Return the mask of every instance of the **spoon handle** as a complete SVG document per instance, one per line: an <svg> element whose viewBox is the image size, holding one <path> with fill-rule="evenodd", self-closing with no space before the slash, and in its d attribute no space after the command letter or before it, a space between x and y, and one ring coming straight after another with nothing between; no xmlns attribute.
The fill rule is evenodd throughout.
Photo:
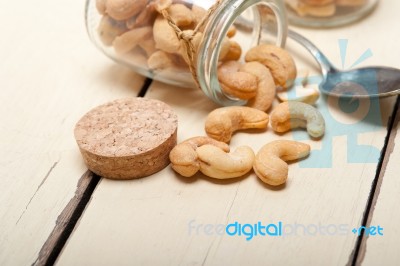
<svg viewBox="0 0 400 266"><path fill-rule="evenodd" d="M322 52L310 41L301 35L289 29L288 32L288 36L306 48L313 56L319 64L321 68L323 75L326 76L328 72L335 71L336 71L336 69Z"/></svg>

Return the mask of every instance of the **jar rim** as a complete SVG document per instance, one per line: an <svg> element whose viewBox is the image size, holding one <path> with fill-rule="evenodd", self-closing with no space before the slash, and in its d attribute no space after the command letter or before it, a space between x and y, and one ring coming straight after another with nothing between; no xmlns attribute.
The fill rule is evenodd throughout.
<svg viewBox="0 0 400 266"><path fill-rule="evenodd" d="M196 68L198 80L201 88L206 95L219 105L227 106L236 105L245 105L246 101L231 97L223 92L218 79L217 73L217 69L222 42L231 26L239 16L241 16L245 11L250 10L253 12L254 20L252 35L254 45L257 45L260 41L261 32L263 27L260 12L257 6L262 5L266 6L272 10L276 19L277 34L275 45L284 47L286 42L287 32L287 20L284 6L282 2L277 0L231 0L221 2L221 4L210 18L205 28L202 41L200 43L197 53Z"/></svg>

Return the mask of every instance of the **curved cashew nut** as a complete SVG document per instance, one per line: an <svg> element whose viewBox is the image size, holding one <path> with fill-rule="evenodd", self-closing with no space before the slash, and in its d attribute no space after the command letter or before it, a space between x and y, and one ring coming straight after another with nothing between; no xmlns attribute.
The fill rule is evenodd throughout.
<svg viewBox="0 0 400 266"><path fill-rule="evenodd" d="M208 136L219 141L225 142L229 142L232 136L233 132L243 129L262 129L267 127L269 119L269 115L264 112L253 108L241 106L232 106L230 107L224 107L216 109L210 113L207 117L205 125L205 130Z"/></svg>
<svg viewBox="0 0 400 266"><path fill-rule="evenodd" d="M146 27L145 27L133 29L115 38L113 45L116 52L116 53L121 54L127 53L137 46L140 42L151 37L152 32L152 28L150 26Z"/></svg>
<svg viewBox="0 0 400 266"><path fill-rule="evenodd" d="M274 186L278 186L283 184L286 182L288 175L288 165L285 161L297 160L305 157L309 155L310 151L310 145L299 142L287 140L278 140L267 144L263 146L256 156L253 168L257 176L265 183Z"/></svg>
<svg viewBox="0 0 400 266"><path fill-rule="evenodd" d="M268 68L258 62L250 62L243 65L240 69L240 71L246 72L255 76L258 78L258 86L257 95L251 99L247 102L247 106L258 109L262 111L267 111L271 106L275 98L276 90L275 84L272 76Z"/></svg>
<svg viewBox="0 0 400 266"><path fill-rule="evenodd" d="M117 20L124 20L128 19L133 16L137 15L139 13L145 8L147 4L147 0L107 0L106 5L106 12L113 18Z"/></svg>
<svg viewBox="0 0 400 266"><path fill-rule="evenodd" d="M225 179L239 177L244 175L249 172L252 168L254 161L255 156L253 150L249 147L245 146L239 147L232 153L227 153L221 149L215 146L211 145L205 145L197 148L197 154L199 159L200 165L200 171L204 174L210 177L218 179Z"/></svg>
<svg viewBox="0 0 400 266"><path fill-rule="evenodd" d="M271 72L274 79L276 85L286 89L287 88L292 86L297 74L296 66L294 61L290 54L285 50L279 47L273 45L263 44L250 49L247 53L245 57L246 62L257 61L268 67Z"/></svg>
<svg viewBox="0 0 400 266"><path fill-rule="evenodd" d="M200 169L200 165L197 154L196 150L200 147L204 145L212 145L225 152L229 152L229 147L226 143L220 142L210 138L206 137L194 137L183 142L174 147L171 151L169 155L170 160L172 168L181 175L186 177L190 177L197 173Z"/></svg>
<svg viewBox="0 0 400 266"><path fill-rule="evenodd" d="M317 109L310 105L300 102L291 101L289 102L285 102L280 104L275 108L271 114L271 125L274 131L279 132L284 132L288 131L292 128L302 127L306 127L309 135L315 138L318 138L324 135L325 129L325 123L324 119L322 115Z"/></svg>
<svg viewBox="0 0 400 266"><path fill-rule="evenodd" d="M180 50L181 46L180 40L178 38L173 28L169 25L167 20L165 19L160 15L156 18L156 19L153 26L153 34L156 45L156 48L164 51L170 53L176 53Z"/></svg>
<svg viewBox="0 0 400 266"><path fill-rule="evenodd" d="M244 72L239 71L240 65L237 61L228 61L218 66L218 76L220 83L220 85L224 92L230 95L238 98L247 100L252 98L256 96L258 87L257 77L251 74Z"/></svg>

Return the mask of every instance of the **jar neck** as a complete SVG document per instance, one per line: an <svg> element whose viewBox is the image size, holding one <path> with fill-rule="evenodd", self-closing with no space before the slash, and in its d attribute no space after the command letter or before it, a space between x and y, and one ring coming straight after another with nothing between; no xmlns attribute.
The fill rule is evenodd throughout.
<svg viewBox="0 0 400 266"><path fill-rule="evenodd" d="M252 33L252 47L259 44L263 29L262 17L258 5L263 5L273 11L276 23L276 35L275 44L282 47L285 45L287 30L286 16L283 1L279 0L225 0L221 4L210 18L204 30L203 39L198 48L196 63L197 74L201 89L210 98L218 104L223 106L244 105L246 102L242 100L230 97L223 92L219 83L217 73L219 54L222 42L233 22L247 10L251 10L253 14L253 21L249 21Z"/></svg>

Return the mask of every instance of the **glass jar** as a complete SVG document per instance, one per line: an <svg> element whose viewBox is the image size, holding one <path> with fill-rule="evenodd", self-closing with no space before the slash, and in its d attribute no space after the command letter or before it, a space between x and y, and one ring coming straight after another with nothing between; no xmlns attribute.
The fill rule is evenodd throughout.
<svg viewBox="0 0 400 266"><path fill-rule="evenodd" d="M217 69L219 62L226 59L228 52L234 60L242 60L246 51L260 43L270 43L279 46L285 46L287 31L287 24L284 3L280 0L224 0L216 2L215 0L87 0L85 14L87 30L92 41L102 52L115 61L126 66L143 75L159 81L184 87L200 87L209 98L222 105L233 105L244 104L244 102L223 92L218 82ZM170 26L166 13L176 25ZM199 33L193 35L193 30L199 24L203 24L197 27Z"/></svg>
<svg viewBox="0 0 400 266"><path fill-rule="evenodd" d="M285 0L287 8L289 22L295 25L310 27L334 27L344 25L358 20L369 14L376 6L379 0Z"/></svg>

